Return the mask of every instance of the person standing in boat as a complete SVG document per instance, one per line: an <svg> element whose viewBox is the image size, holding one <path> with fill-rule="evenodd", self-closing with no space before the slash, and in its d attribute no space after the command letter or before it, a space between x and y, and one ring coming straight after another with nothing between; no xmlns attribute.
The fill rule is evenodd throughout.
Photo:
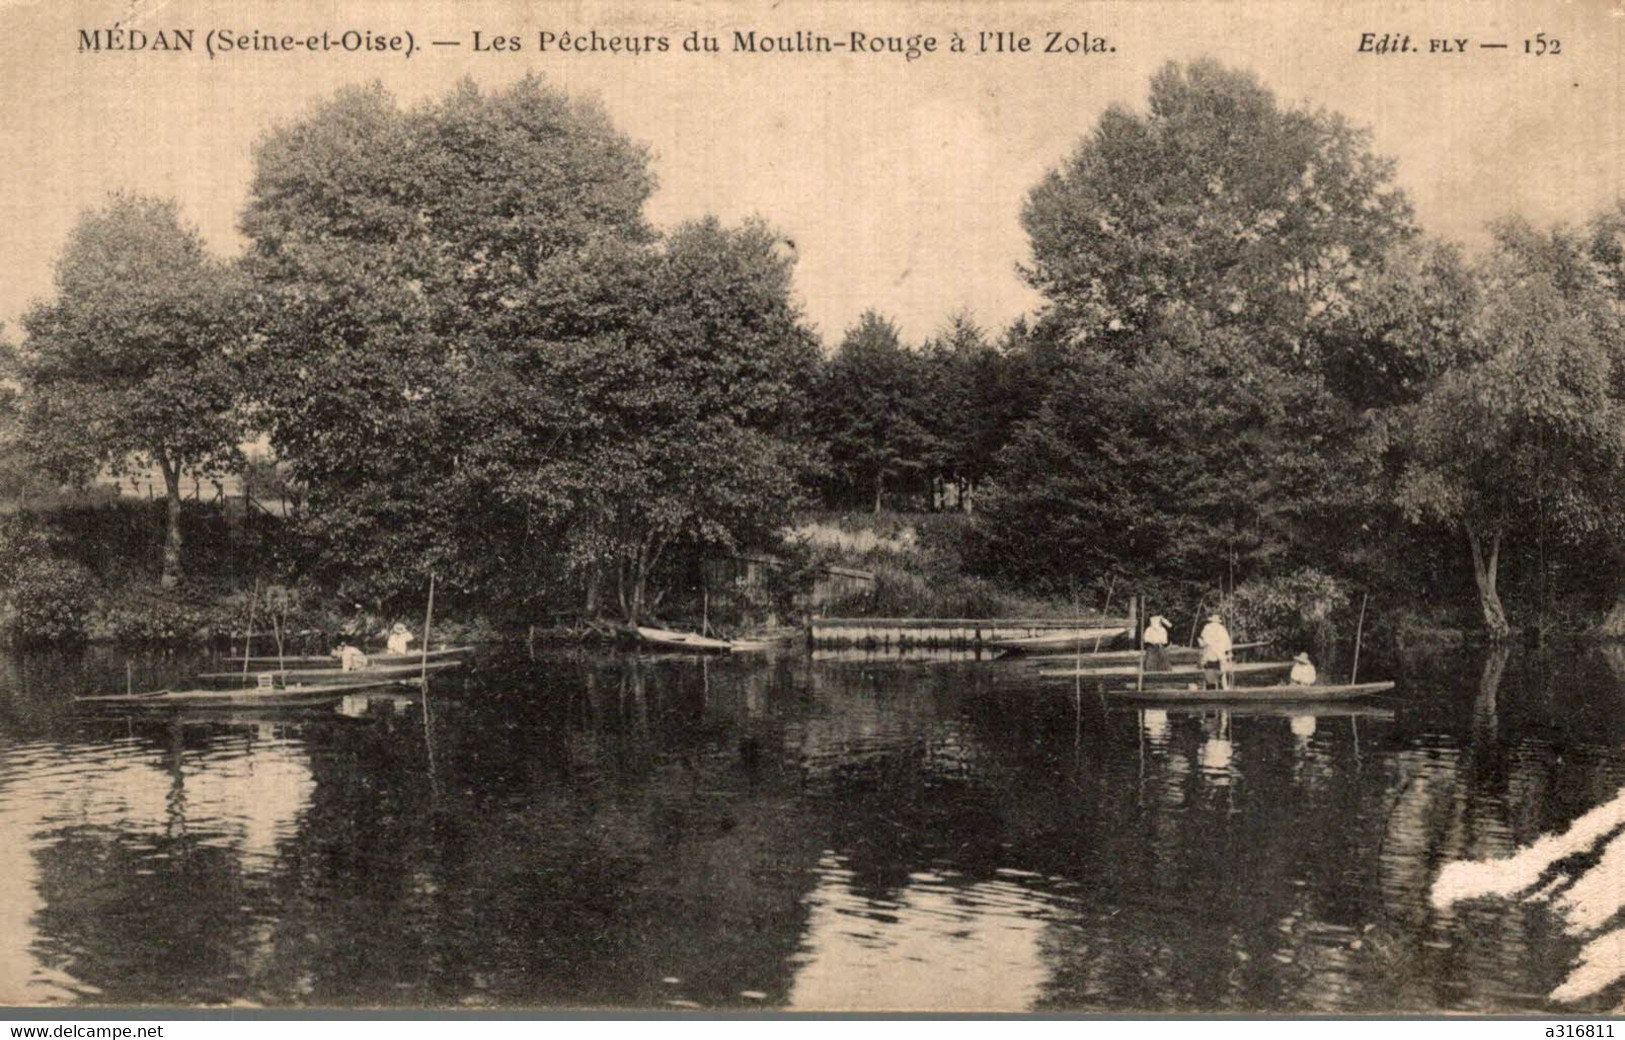
<svg viewBox="0 0 1625 1040"><path fill-rule="evenodd" d="M1212 614L1198 637L1201 654L1201 663L1206 689L1229 689L1232 662L1233 642L1219 614Z"/></svg>
<svg viewBox="0 0 1625 1040"><path fill-rule="evenodd" d="M408 652L410 643L415 638L403 623L397 621L388 632L387 641L387 652L393 654L404 654Z"/></svg>
<svg viewBox="0 0 1625 1040"><path fill-rule="evenodd" d="M1294 663L1289 675L1289 683L1293 685L1302 685L1307 686L1314 685L1317 681L1317 673L1309 655L1305 652L1301 652L1294 657Z"/></svg>
<svg viewBox="0 0 1625 1040"><path fill-rule="evenodd" d="M1147 624L1142 637L1143 649L1143 669L1147 672L1167 672L1172 668L1168 652L1168 619L1158 615L1152 617Z"/></svg>

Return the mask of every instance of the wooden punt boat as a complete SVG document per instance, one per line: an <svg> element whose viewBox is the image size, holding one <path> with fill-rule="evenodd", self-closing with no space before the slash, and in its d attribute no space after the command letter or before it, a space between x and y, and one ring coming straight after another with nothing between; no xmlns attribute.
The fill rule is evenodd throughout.
<svg viewBox="0 0 1625 1040"><path fill-rule="evenodd" d="M1200 703L1213 705L1269 703L1278 706L1354 699L1382 693L1394 689L1395 683L1391 681L1354 684L1244 686L1221 690L1190 690L1166 687L1156 688L1108 690L1106 694L1119 700L1166 705Z"/></svg>
<svg viewBox="0 0 1625 1040"><path fill-rule="evenodd" d="M339 684L251 687L228 689L165 690L150 693L83 696L74 698L75 703L91 707L153 709L184 708L296 708L330 704L356 693L415 684L415 680L396 679Z"/></svg>
<svg viewBox="0 0 1625 1040"><path fill-rule="evenodd" d="M1068 629L1031 636L989 640L986 645L1014 653L1026 653L1065 650L1075 650L1081 647L1091 647L1124 635L1128 630L1126 626Z"/></svg>
<svg viewBox="0 0 1625 1040"><path fill-rule="evenodd" d="M726 640L716 639L693 633L638 626L637 631L641 641L651 646L666 650L676 650L692 652L725 653L732 649L732 644Z"/></svg>
<svg viewBox="0 0 1625 1040"><path fill-rule="evenodd" d="M288 667L337 670L340 666L339 658L329 655L291 655L282 657L272 656L252 656L245 659L251 669L270 670ZM425 656L421 651L409 651L405 653L367 653L368 661L374 665L404 665L421 661ZM472 652L473 648L464 646L429 650L426 656L431 662ZM232 656L223 660L240 666L246 661L243 656Z"/></svg>
<svg viewBox="0 0 1625 1040"><path fill-rule="evenodd" d="M257 681L259 676L269 676L284 682L292 681L308 685L342 684L376 680L389 681L416 677L425 671L430 673L459 668L465 663L460 660L430 660L427 664L377 665L350 671L328 668L248 671L247 678ZM217 683L240 682L245 678L241 671L201 673L198 679Z"/></svg>
<svg viewBox="0 0 1625 1040"><path fill-rule="evenodd" d="M731 652L758 652L792 645L799 633L795 631L771 633L731 640L729 644Z"/></svg>
<svg viewBox="0 0 1625 1040"><path fill-rule="evenodd" d="M1086 651L1080 654L1059 652L1053 653L1031 653L1020 655L1024 662L1052 664L1068 660L1081 660L1082 667L1088 667L1120 664L1137 665L1141 661L1142 652L1138 650L1112 650L1092 652ZM1200 648L1178 646L1168 648L1169 657L1174 662L1191 663L1199 660ZM1237 652L1259 648L1268 645L1268 640L1235 644L1233 650Z"/></svg>
<svg viewBox="0 0 1625 1040"><path fill-rule="evenodd" d="M1171 715L1207 714L1221 711L1233 717L1260 717L1365 718L1392 721L1397 714L1394 708L1355 699L1314 701L1293 700L1289 701L1195 702L1116 702L1109 709L1115 712L1159 711Z"/></svg>
<svg viewBox="0 0 1625 1040"><path fill-rule="evenodd" d="M1141 671L1138 665L1128 666L1091 667L1040 671L1040 675L1047 678L1076 678L1097 680L1140 679ZM1169 680L1193 679L1199 681L1202 675L1202 668L1194 665L1184 665L1161 671L1143 673L1146 682L1165 683ZM1278 662L1237 662L1230 669L1230 675L1260 674L1272 672L1289 671L1293 665L1292 661Z"/></svg>

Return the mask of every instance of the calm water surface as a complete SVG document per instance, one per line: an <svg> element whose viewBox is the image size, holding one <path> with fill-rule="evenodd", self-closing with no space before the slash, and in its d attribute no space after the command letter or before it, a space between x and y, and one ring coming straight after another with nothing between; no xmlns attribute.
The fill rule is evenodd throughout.
<svg viewBox="0 0 1625 1040"><path fill-rule="evenodd" d="M83 714L69 697L124 686L126 656L96 651L0 658L0 996L6 1003L225 1004L272 1006L704 1007L1337 1012L1603 1010L1619 1005L1620 895L1625 883L1625 655L1476 655L1390 664L1400 694L1384 713L1288 715L1127 710L1008 662L789 655L731 659L483 655L467 677L438 680L427 707L408 698L299 714ZM157 687L212 663L201 656L147 656L133 661L137 686ZM1441 869L1460 860L1494 860L1476 890L1433 891Z"/></svg>

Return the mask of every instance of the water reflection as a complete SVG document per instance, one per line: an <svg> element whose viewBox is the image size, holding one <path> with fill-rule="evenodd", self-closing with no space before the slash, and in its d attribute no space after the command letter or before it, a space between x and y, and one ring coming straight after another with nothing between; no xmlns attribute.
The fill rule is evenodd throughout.
<svg viewBox="0 0 1625 1040"><path fill-rule="evenodd" d="M999 661L815 661L798 653L739 659L492 655L465 685L289 716L87 717L72 712L68 695L122 684L124 660L92 653L79 658L0 661L0 984L10 1002L151 1002L273 1005L741 1007L1373 1012L1614 1006L1625 861L1625 698L1608 657L1575 663L1498 654L1465 661L1395 663L1407 700L1389 705L1254 706L1226 711L1116 704L1098 692L1058 688ZM135 666L150 683L205 662L155 657Z"/></svg>

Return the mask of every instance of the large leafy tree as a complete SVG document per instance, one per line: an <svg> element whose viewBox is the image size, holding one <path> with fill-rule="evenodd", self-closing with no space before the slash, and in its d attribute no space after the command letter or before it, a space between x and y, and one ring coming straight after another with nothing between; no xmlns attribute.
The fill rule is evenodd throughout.
<svg viewBox="0 0 1625 1040"><path fill-rule="evenodd" d="M254 366L263 415L279 451L308 488L308 531L328 573L381 596L412 588L426 566L465 594L529 607L586 588L589 609L599 608L603 578L614 578L628 620L649 609L648 584L677 546L733 546L775 526L802 461L797 414L810 371L810 342L790 301L790 267L771 232L755 224L731 231L709 221L682 228L661 243L642 213L653 184L646 153L616 132L601 109L529 78L490 94L466 82L439 100L404 110L380 87L345 91L263 141L243 227L253 241L249 263L264 291L265 337Z"/></svg>
<svg viewBox="0 0 1625 1040"><path fill-rule="evenodd" d="M651 584L676 552L730 551L774 541L816 460L806 418L808 391L818 372L818 348L791 299L792 264L775 233L757 221L732 229L708 218L678 227L652 260L647 310L635 330L623 337L601 337L541 356L537 382L563 419L547 465L515 468L502 454L488 458L505 495L546 503L572 571L585 578L589 611L598 607L604 579L612 579L618 606L630 622L656 606Z"/></svg>
<svg viewBox="0 0 1625 1040"><path fill-rule="evenodd" d="M1408 202L1391 184L1392 164L1370 152L1368 134L1331 112L1283 106L1250 74L1203 61L1168 65L1154 76L1145 113L1114 105L1068 159L1032 189L1022 216L1033 250L1025 275L1046 301L1029 338L1031 360L1051 394L1006 450L989 507L990 561L1000 567L1090 582L1109 569L1147 580L1227 585L1299 562L1326 564L1342 552L1344 528L1359 513L1357 460L1349 457L1356 412L1330 391L1325 347L1369 273L1389 251L1412 235Z"/></svg>
<svg viewBox="0 0 1625 1040"><path fill-rule="evenodd" d="M240 286L231 267L209 255L198 232L183 222L173 201L131 194L113 196L102 208L85 214L71 233L56 270L54 298L33 307L22 320L25 337L18 350L16 369L23 396L22 435L28 450L45 470L62 479L85 480L102 467L155 466L164 478L168 511L161 582L173 586L182 575L181 484L182 473L236 463L243 425L237 403L236 363L247 341Z"/></svg>
<svg viewBox="0 0 1625 1040"><path fill-rule="evenodd" d="M307 530L325 571L381 596L417 585L426 566L463 591L514 591L546 585L548 501L516 495L478 462L500 441L513 468L542 465L574 416L550 400L536 373L546 354L625 335L642 309L643 253L653 236L641 209L653 185L645 152L615 131L601 110L529 78L501 92L483 93L467 81L442 98L405 110L380 86L343 90L299 120L272 130L256 149L256 170L242 224L251 242L247 263L261 289L264 338L253 367L262 419L279 453L307 488Z"/></svg>
<svg viewBox="0 0 1625 1040"><path fill-rule="evenodd" d="M1410 204L1392 184L1393 163L1370 152L1369 133L1324 110L1283 107L1253 75L1204 60L1185 65L1170 63L1152 77L1148 108L1143 114L1114 104L1070 157L1031 191L1021 218L1033 245L1025 276L1046 298L1055 320L1074 342L1095 339L1117 331L1152 332L1169 323L1240 328L1260 348L1289 354L1306 351L1314 334L1337 316L1364 271L1411 230Z"/></svg>
<svg viewBox="0 0 1625 1040"><path fill-rule="evenodd" d="M1462 533L1468 545L1485 628L1493 638L1504 638L1511 627L1497 587L1504 542L1511 531L1532 526L1572 546L1598 540L1615 544L1620 536L1625 483L1625 344L1606 272L1582 236L1564 227L1541 232L1523 221L1507 221L1494 227L1494 247L1476 271L1480 287L1465 323L1440 325L1438 319L1423 324L1414 355L1421 371L1433 373L1413 403L1396 406L1385 414L1383 427L1399 461L1398 502L1413 519L1438 521ZM1434 312L1455 310L1434 301Z"/></svg>

